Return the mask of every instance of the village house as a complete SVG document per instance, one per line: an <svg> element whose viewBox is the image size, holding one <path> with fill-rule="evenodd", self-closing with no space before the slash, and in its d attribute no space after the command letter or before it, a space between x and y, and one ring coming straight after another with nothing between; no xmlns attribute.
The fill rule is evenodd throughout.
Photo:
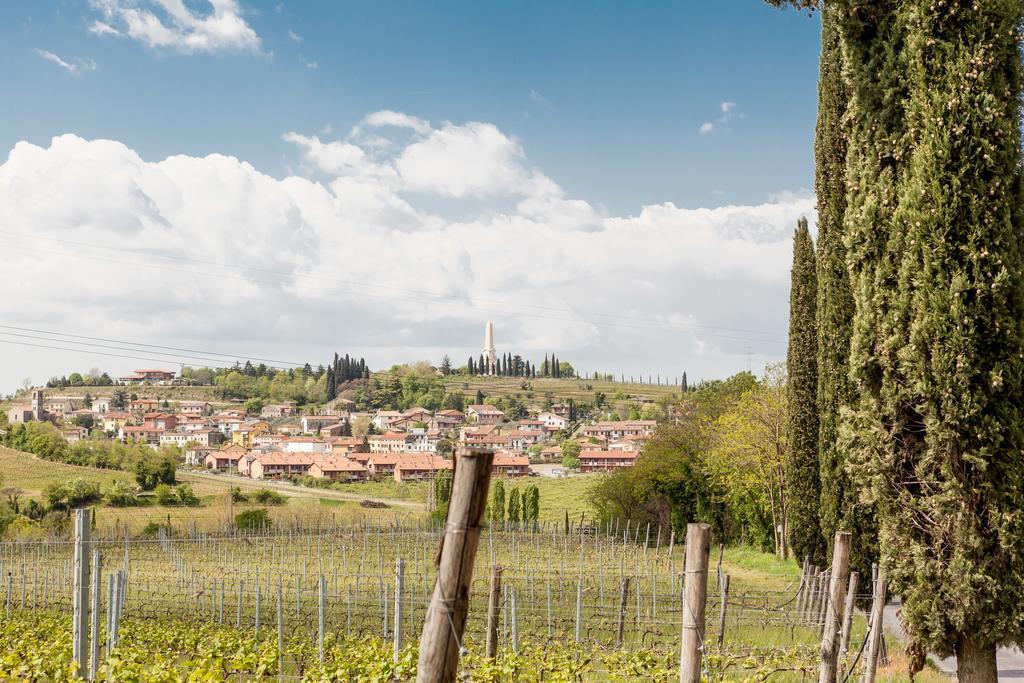
<svg viewBox="0 0 1024 683"><path fill-rule="evenodd" d="M104 414L108 412L112 409L112 402L113 400L111 396L98 396L91 399L91 409L98 414Z"/></svg>
<svg viewBox="0 0 1024 683"><path fill-rule="evenodd" d="M179 413L183 416L196 417L204 417L212 414L212 406L209 402L197 401L182 401L177 404Z"/></svg>
<svg viewBox="0 0 1024 683"><path fill-rule="evenodd" d="M442 410L435 413L431 419L427 421L428 428L443 431L454 430L465 421L465 416L461 411L448 409L450 410Z"/></svg>
<svg viewBox="0 0 1024 683"><path fill-rule="evenodd" d="M492 475L512 477L527 476L530 472L529 461L526 456L519 454L515 454L503 451L499 451L494 454L492 465Z"/></svg>
<svg viewBox="0 0 1024 683"><path fill-rule="evenodd" d="M466 411L466 418L477 424L490 424L499 425L503 423L505 416L503 412L495 407L490 405L479 404L469 406Z"/></svg>
<svg viewBox="0 0 1024 683"><path fill-rule="evenodd" d="M129 401L128 410L133 413L142 413L159 411L161 402L157 399L140 397L134 400Z"/></svg>
<svg viewBox="0 0 1024 683"><path fill-rule="evenodd" d="M308 415L302 417L300 421L301 431L308 434L317 434L322 427L338 423L340 421L337 416L323 415Z"/></svg>
<svg viewBox="0 0 1024 683"><path fill-rule="evenodd" d="M320 456L315 458L309 469L309 475L313 477L322 478L338 481L361 481L366 479L368 475L366 467L356 461L342 457Z"/></svg>
<svg viewBox="0 0 1024 683"><path fill-rule="evenodd" d="M617 440L625 438L642 439L648 438L657 426L657 422L653 420L630 420L628 421L603 421L590 425L583 426L580 432L583 436L601 438L607 441Z"/></svg>
<svg viewBox="0 0 1024 683"><path fill-rule="evenodd" d="M267 432L255 436L252 440L252 447L257 448L269 446L275 446L280 444L287 437L283 434Z"/></svg>
<svg viewBox="0 0 1024 683"><path fill-rule="evenodd" d="M403 418L415 421L423 422L425 423L430 420L432 416L431 412L421 407L414 407L407 410L402 413Z"/></svg>
<svg viewBox="0 0 1024 683"><path fill-rule="evenodd" d="M205 457L204 463L207 468L219 471L225 471L231 469L237 469L239 460L246 454L246 448L233 444L223 447L218 450L209 452Z"/></svg>
<svg viewBox="0 0 1024 683"><path fill-rule="evenodd" d="M62 436L67 443L72 444L78 443L88 437L88 430L83 427L68 427L61 430Z"/></svg>
<svg viewBox="0 0 1024 683"><path fill-rule="evenodd" d="M140 426L124 426L119 429L118 437L121 441L126 442L144 443L154 447L159 446L161 436L165 429L152 426L138 425Z"/></svg>
<svg viewBox="0 0 1024 683"><path fill-rule="evenodd" d="M405 457L413 457L415 454L391 452L393 453L371 453L367 459L365 465L370 476L377 478L393 475L395 467L399 461Z"/></svg>
<svg viewBox="0 0 1024 683"><path fill-rule="evenodd" d="M370 453L395 453L408 451L410 435L403 433L385 433L387 434L367 435L367 441Z"/></svg>
<svg viewBox="0 0 1024 683"><path fill-rule="evenodd" d="M641 443L633 439L625 438L613 441L609 443L607 449L613 451L622 451L639 452L641 449Z"/></svg>
<svg viewBox="0 0 1024 683"><path fill-rule="evenodd" d="M287 436L299 435L305 432L300 422L295 422L290 421L278 424L273 427L274 433Z"/></svg>
<svg viewBox="0 0 1024 683"><path fill-rule="evenodd" d="M546 431L516 429L504 435L508 442L509 449L515 451L524 451L534 444L543 443L547 437Z"/></svg>
<svg viewBox="0 0 1024 683"><path fill-rule="evenodd" d="M11 408L6 411L7 419L9 424L13 424L29 422L33 421L35 418L35 413L30 406L24 405L19 405Z"/></svg>
<svg viewBox="0 0 1024 683"><path fill-rule="evenodd" d="M279 445L284 452L295 453L323 453L327 451L327 443L319 438L298 436L282 439Z"/></svg>
<svg viewBox="0 0 1024 683"><path fill-rule="evenodd" d="M64 397L56 396L44 399L43 404L44 411L56 417L61 418L69 415L75 410L81 406L81 399L70 397Z"/></svg>
<svg viewBox="0 0 1024 683"><path fill-rule="evenodd" d="M416 452L427 453L435 453L439 442L443 436L439 430L416 428L409 433L408 444L408 450Z"/></svg>
<svg viewBox="0 0 1024 683"><path fill-rule="evenodd" d="M170 413L148 413L143 416L143 425L148 427L157 428L165 430L173 430L177 425L177 417Z"/></svg>
<svg viewBox="0 0 1024 683"><path fill-rule="evenodd" d="M207 454L214 451L212 447L197 445L187 446L184 452L184 461L186 465L193 467L202 466Z"/></svg>
<svg viewBox="0 0 1024 683"><path fill-rule="evenodd" d="M117 433L120 428L131 423L133 417L130 413L118 411L110 411L99 417L99 422L105 432L113 433Z"/></svg>
<svg viewBox="0 0 1024 683"><path fill-rule="evenodd" d="M557 431L565 430L568 426L568 420L564 417L553 412L546 411L540 413L537 417L538 421L542 422L547 428Z"/></svg>
<svg viewBox="0 0 1024 683"><path fill-rule="evenodd" d="M580 472L608 471L624 467L630 467L634 466L639 453L630 451L589 450L585 450L580 453Z"/></svg>
<svg viewBox="0 0 1024 683"><path fill-rule="evenodd" d="M319 429L319 436L323 437L334 436L332 437L342 436L346 430L347 424L345 421L332 424L326 425Z"/></svg>
<svg viewBox="0 0 1024 683"><path fill-rule="evenodd" d="M172 382L175 378L175 374L173 371L161 369L137 369L131 374L118 378L119 382L128 384L146 382L159 383L163 384Z"/></svg>
<svg viewBox="0 0 1024 683"><path fill-rule="evenodd" d="M189 441L190 434L183 431L166 431L160 435L160 445L163 446L168 445L183 448Z"/></svg>
<svg viewBox="0 0 1024 683"><path fill-rule="evenodd" d="M402 419L403 415L400 411L378 411L373 417L371 421L374 426L379 430L386 430L390 428L393 422Z"/></svg>
<svg viewBox="0 0 1024 683"><path fill-rule="evenodd" d="M264 405L259 413L262 419L277 419L289 416L294 415L296 411L294 402L286 402L284 403Z"/></svg>
<svg viewBox="0 0 1024 683"><path fill-rule="evenodd" d="M570 408L569 404L565 403L555 403L550 407L549 412L564 418L568 418L570 414Z"/></svg>
<svg viewBox="0 0 1024 683"><path fill-rule="evenodd" d="M307 474L314 460L309 453L256 452L249 466L249 476L254 479L260 479L277 478L290 475L300 475Z"/></svg>
<svg viewBox="0 0 1024 683"><path fill-rule="evenodd" d="M256 436L263 434L269 431L269 426L267 422L263 421L255 421L253 422L248 422L234 429L231 433L231 439L232 443L248 448L252 446L253 440Z"/></svg>
<svg viewBox="0 0 1024 683"><path fill-rule="evenodd" d="M394 467L393 474L395 481L400 483L406 481L434 478L440 471L453 468L452 461L438 456L424 455L416 455L400 459Z"/></svg>
<svg viewBox="0 0 1024 683"><path fill-rule="evenodd" d="M562 451L561 446L553 446L547 447L541 450L539 454L539 459L543 462L559 462L562 458Z"/></svg>
<svg viewBox="0 0 1024 683"><path fill-rule="evenodd" d="M342 456L352 453L359 452L369 452L365 437L346 436L344 437L325 437L324 441L327 445L327 452Z"/></svg>

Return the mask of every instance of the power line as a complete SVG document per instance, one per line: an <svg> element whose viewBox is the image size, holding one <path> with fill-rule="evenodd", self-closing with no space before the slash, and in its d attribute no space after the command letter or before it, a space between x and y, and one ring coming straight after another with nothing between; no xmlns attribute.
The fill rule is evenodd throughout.
<svg viewBox="0 0 1024 683"><path fill-rule="evenodd" d="M243 360L254 361L299 367L304 367L305 363L300 363L253 357L240 356L212 351L205 351L193 349L159 345L107 338L58 332L0 324L0 328L63 337L115 343L124 346L137 346L158 349L162 349L200 354L199 356L180 356L187 358L198 358L204 360L216 360L216 362L223 362L223 360L204 358L202 356L221 356L233 361ZM8 334L14 336L30 336L7 333L0 332L0 334ZM179 355L177 354L164 354L168 355Z"/></svg>
<svg viewBox="0 0 1024 683"><path fill-rule="evenodd" d="M87 349L45 345L28 342L0 339L0 343L31 347L75 352L137 360L156 363L173 365L181 363L179 361L157 358L112 353ZM218 366L221 367L232 367L230 366Z"/></svg>
<svg viewBox="0 0 1024 683"><path fill-rule="evenodd" d="M762 344L783 344L782 340L763 339L746 336L736 336L659 327L647 327L610 322L575 319L534 314L522 314L500 311L488 311L464 305L447 304L443 302L363 293L348 292L293 284L294 287L335 295L342 294L407 303L420 303L472 311L476 313L486 312L503 317L525 317L563 322L580 323L587 323L597 326L631 329L643 331L685 336L696 335L724 339L756 342ZM259 283L279 286L289 284L287 282L224 274L217 274L194 270L187 270L132 261L128 263L120 260L42 249L38 249L7 243L9 249L47 254L60 253L65 256L115 264L121 266L127 265L189 275L241 281L248 283ZM289 277L316 277L290 273Z"/></svg>

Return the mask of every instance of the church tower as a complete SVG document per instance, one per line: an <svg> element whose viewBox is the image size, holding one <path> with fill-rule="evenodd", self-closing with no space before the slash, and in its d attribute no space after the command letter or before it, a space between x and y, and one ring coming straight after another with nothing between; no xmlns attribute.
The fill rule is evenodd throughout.
<svg viewBox="0 0 1024 683"><path fill-rule="evenodd" d="M493 325L493 321L488 321L486 326L485 337L485 343L483 351L485 359L487 374L496 374L497 366L497 359L496 350L494 344Z"/></svg>

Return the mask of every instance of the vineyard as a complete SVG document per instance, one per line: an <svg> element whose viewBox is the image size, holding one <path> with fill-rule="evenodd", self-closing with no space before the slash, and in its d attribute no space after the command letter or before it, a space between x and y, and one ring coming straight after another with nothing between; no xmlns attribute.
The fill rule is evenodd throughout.
<svg viewBox="0 0 1024 683"><path fill-rule="evenodd" d="M154 539L94 535L90 546L101 562L94 568L93 676L110 680L247 680L279 678L309 680L410 680L415 674L419 636L436 572L434 562L442 529L428 525L321 525L310 528L299 524L250 532L162 534ZM460 671L468 680L667 680L678 676L679 636L682 625L683 549L667 532L619 524L599 528L544 525L535 530L485 530L476 560ZM708 679L798 680L816 674L822 612L809 603L798 566L745 549L727 549L710 573L704 672ZM0 679L64 679L74 676L71 632L73 543L63 539L13 541L0 545L3 611L0 623ZM497 658L485 656L486 619L495 566L501 568ZM863 617L853 619L845 665L854 672L866 628Z"/></svg>

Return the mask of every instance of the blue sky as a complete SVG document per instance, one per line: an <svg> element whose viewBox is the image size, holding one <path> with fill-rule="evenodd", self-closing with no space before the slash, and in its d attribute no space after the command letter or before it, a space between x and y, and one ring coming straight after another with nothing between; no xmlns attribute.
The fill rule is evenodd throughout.
<svg viewBox="0 0 1024 683"><path fill-rule="evenodd" d="M0 291L32 291L32 296L0 299L0 318L30 328L214 350L238 357L327 358L336 349L366 356L372 368L450 354L458 363L479 352L485 322L494 319L499 347L540 361L550 351L588 371L715 378L784 358L792 229L802 214L814 222L813 155L819 19L750 0L719 2L259 2L255 0L4 0L0 16ZM95 367L121 372L136 360L25 347L0 338L20 362L0 364L0 393L31 379Z"/></svg>
<svg viewBox="0 0 1024 683"><path fill-rule="evenodd" d="M817 19L794 11L778 11L757 0L728 0L724 2L260 2L242 0L243 17L260 37L259 54L249 50L183 55L171 49L151 49L132 39L91 34L87 29L101 14L86 1L7 0L0 5L0 54L6 105L0 109L0 149L23 139L42 144L60 132L122 140L146 158L218 152L237 156L274 175L283 175L295 157L279 136L286 131L345 130L369 111L394 109L435 121L488 120L519 139L532 160L573 194L618 212L634 212L642 204L669 200L688 207L764 201L772 192L812 187L812 142L819 29ZM75 76L35 53L47 49L72 64L76 59L95 61L95 70ZM721 102L736 102L731 120L708 135L697 132L704 122L719 119ZM205 2L190 2L197 12L206 11Z"/></svg>

